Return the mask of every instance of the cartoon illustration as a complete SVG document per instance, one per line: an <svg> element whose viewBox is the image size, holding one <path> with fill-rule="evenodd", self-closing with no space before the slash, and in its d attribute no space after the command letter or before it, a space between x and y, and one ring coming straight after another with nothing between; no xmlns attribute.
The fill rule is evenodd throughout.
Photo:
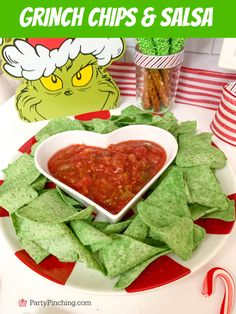
<svg viewBox="0 0 236 314"><path fill-rule="evenodd" d="M4 44L12 44L13 42L13 38L0 38L0 50L2 45L2 48Z"/></svg>
<svg viewBox="0 0 236 314"><path fill-rule="evenodd" d="M114 60L121 56L124 50L124 44L121 38L78 38L72 39L58 38L32 39L15 39L13 43L5 45L2 50L3 61L3 70L15 78L19 78L23 79L16 93L16 106L22 119L29 122L54 118L60 116L67 116L79 114L91 111L95 111L114 108L117 104L119 97L119 92L118 88L105 68Z"/></svg>

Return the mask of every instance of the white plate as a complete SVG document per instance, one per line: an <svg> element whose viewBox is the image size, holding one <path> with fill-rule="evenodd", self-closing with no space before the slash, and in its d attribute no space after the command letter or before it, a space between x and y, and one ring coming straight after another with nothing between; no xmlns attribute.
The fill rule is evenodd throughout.
<svg viewBox="0 0 236 314"><path fill-rule="evenodd" d="M113 287L115 280L108 279L98 272L87 268L83 264L78 262L73 268L71 273L67 277L63 285L76 289L79 291L84 291L89 293L100 294L123 295L129 292L143 291L154 289L159 285L154 282L154 284L147 281L140 284L139 290L135 289L119 290L114 289ZM175 269L168 269L169 273L173 272L173 276L168 280L164 280L160 285L166 285L177 280L193 273L198 270L204 265L211 260L216 253L220 250L229 236L229 234L220 235L218 234L208 234L203 243L197 248L189 261L183 262L173 255L168 256L189 271L185 273L178 274L176 275ZM3 229L6 238L13 252L18 252L17 255L21 260L24 263L45 278L58 282L57 277L61 268L64 272L63 263L55 265L50 265L50 263L45 263L43 267L38 266L27 258L22 253L19 243L10 220L7 216L3 218L0 218L0 225ZM228 162L225 168L217 171L217 177L224 192L228 195L236 193L236 181L235 174ZM158 274L154 271L151 275L152 279Z"/></svg>
<svg viewBox="0 0 236 314"><path fill-rule="evenodd" d="M68 194L82 203L87 206L94 206L99 213L106 217L108 221L114 223L118 221L122 218L132 205L134 205L147 189L151 186L173 161L177 153L178 147L176 140L172 134L160 128L144 125L134 125L121 128L107 134L102 134L86 131L68 131L60 133L50 137L40 144L35 153L35 163L38 170L51 181L57 185ZM118 214L112 214L88 198L58 180L51 175L48 169L48 161L56 152L70 145L77 144L81 144L105 148L111 144L115 144L126 141L130 141L131 140L143 140L155 142L164 148L166 155L166 159L165 163L161 169L129 202Z"/></svg>

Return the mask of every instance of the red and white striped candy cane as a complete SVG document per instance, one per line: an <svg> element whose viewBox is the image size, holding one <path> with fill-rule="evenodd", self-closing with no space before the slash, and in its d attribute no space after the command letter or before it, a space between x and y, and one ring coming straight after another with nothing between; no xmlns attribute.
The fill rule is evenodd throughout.
<svg viewBox="0 0 236 314"><path fill-rule="evenodd" d="M234 281L232 277L227 271L222 268L218 267L215 267L208 271L205 277L202 290L202 294L205 296L212 296L215 280L218 276L224 282L225 290L224 296L221 307L220 314L232 314L233 307L234 303L235 287Z"/></svg>

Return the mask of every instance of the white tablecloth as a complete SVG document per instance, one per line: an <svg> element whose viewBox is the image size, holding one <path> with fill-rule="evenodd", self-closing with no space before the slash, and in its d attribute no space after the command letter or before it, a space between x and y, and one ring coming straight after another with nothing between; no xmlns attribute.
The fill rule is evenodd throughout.
<svg viewBox="0 0 236 314"><path fill-rule="evenodd" d="M172 314L176 313L187 314L218 314L224 290L222 283L218 282L216 286L216 291L211 298L205 298L201 293L201 288L204 276L209 269L215 266L220 266L230 271L235 278L236 270L236 265L235 261L236 253L236 227L227 242L221 250L213 259L198 271L191 275L169 285L142 294L111 297L113 296L86 294L70 288L58 285L38 275L28 268L15 257L6 240L2 230L0 232L0 314L7 314L30 313L45 314L49 313L61 314L78 313L82 314L89 313L95 314L98 313L109 314L113 313L136 314ZM27 124L19 119L14 107L14 98L11 98L9 101L0 106L0 169L6 167L9 161L16 151L22 144L39 130L45 122ZM209 131L209 125L215 111L177 104L173 109L173 112L179 120L197 120L200 131ZM74 307L70 306L55 306L47 307L30 305L30 300L41 301L45 301L49 299L52 300L90 301L90 305L82 305ZM236 175L236 149L224 143L216 138L214 138L215 143L226 153L229 161L233 167ZM27 307L19 307L18 300L23 298L28 301ZM122 106L134 103L134 99L122 99Z"/></svg>

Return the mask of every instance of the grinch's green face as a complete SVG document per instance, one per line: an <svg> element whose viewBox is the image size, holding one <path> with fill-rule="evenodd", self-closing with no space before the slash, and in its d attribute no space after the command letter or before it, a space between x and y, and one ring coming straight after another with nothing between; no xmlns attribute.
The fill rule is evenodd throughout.
<svg viewBox="0 0 236 314"><path fill-rule="evenodd" d="M61 68L57 68L52 75L40 79L35 81L25 81L22 90L22 84L18 90L17 107L23 120L32 121L36 121L46 119L50 119L59 116L67 116L79 114L91 111L96 111L104 109L111 109L116 105L119 95L118 89L105 69L98 66L96 58L90 54L87 55L79 54L76 59L70 60Z"/></svg>

